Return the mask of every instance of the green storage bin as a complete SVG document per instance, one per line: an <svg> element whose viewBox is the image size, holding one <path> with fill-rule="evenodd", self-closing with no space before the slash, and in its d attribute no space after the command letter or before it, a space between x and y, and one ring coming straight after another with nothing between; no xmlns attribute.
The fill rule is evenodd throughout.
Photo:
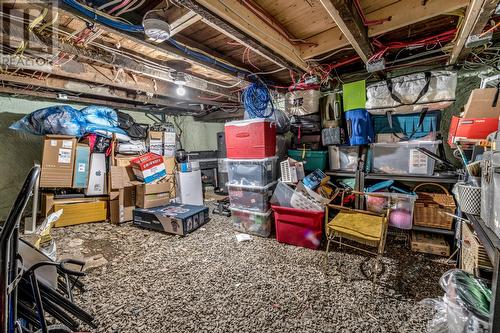
<svg viewBox="0 0 500 333"><path fill-rule="evenodd" d="M327 166L328 156L328 151L305 151L305 155L303 150L288 150L288 156L293 159L299 161L305 161L304 166L304 171L313 171L317 169L325 170Z"/></svg>

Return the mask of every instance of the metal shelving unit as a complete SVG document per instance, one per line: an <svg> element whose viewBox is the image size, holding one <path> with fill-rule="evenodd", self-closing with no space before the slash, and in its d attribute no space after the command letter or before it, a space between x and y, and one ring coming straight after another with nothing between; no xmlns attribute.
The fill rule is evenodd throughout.
<svg viewBox="0 0 500 333"><path fill-rule="evenodd" d="M455 231L453 230L442 229L436 228L426 227L412 225L412 230L426 232L432 233L445 235L448 236L453 236L455 235Z"/></svg>
<svg viewBox="0 0 500 333"><path fill-rule="evenodd" d="M495 302L500 299L499 275L500 269L500 240L490 228L486 226L483 220L479 216L468 214L466 215L478 237L485 249L490 259L493 266L493 276L491 288L492 290L492 299L490 305L490 332L500 332L500 303Z"/></svg>

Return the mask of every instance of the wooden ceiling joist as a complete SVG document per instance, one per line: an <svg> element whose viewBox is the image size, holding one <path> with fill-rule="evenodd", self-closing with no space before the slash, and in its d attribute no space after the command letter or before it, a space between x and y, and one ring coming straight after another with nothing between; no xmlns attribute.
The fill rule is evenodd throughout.
<svg viewBox="0 0 500 333"><path fill-rule="evenodd" d="M448 13L467 6L470 0L438 0L426 1L424 6L421 1L413 0L400 0L379 10L373 12L366 15L367 20L376 20L390 17L390 20L368 28L368 37L374 37L430 18ZM316 45L305 45L301 46L301 55L303 59L310 59L315 57L341 48L349 45L349 41L344 36L339 27L335 27L305 40Z"/></svg>
<svg viewBox="0 0 500 333"><path fill-rule="evenodd" d="M35 43L55 49L74 56L81 60L102 63L100 64L115 66L124 70L124 71L151 78L160 81L168 82L172 84L174 80L167 71L160 70L144 65L130 57L122 55L118 53L112 53L101 51L97 52L87 48L76 47L68 43L63 43L56 41L52 38L48 38L41 36L36 36L31 33L30 39L30 43ZM202 92L224 96L228 101L238 101L237 97L230 89L221 87L195 77L191 76L191 79L186 83L186 87L198 90ZM18 38L20 41L24 39L24 31L15 27L12 26L7 37L0 31L0 37L5 38ZM174 96L176 96L175 89L171 90ZM196 93L190 93L191 97ZM162 64L157 65L162 67Z"/></svg>
<svg viewBox="0 0 500 333"><path fill-rule="evenodd" d="M319 0L347 40L364 62L367 63L369 58L373 55L373 49L369 40L366 28L352 0Z"/></svg>
<svg viewBox="0 0 500 333"><path fill-rule="evenodd" d="M145 39L143 34L121 31L105 25L98 24L99 27L111 36L112 36L119 40L126 40L141 46L141 48L149 50L149 52L157 51L169 56L169 57L195 64L210 71L222 76L230 77L240 79L244 74L236 70L232 70L219 66L213 61L202 61L196 57L188 54L166 42L158 44L150 42ZM58 11L62 14L70 16L83 22L88 22L95 23L91 18L87 17L71 7L67 5L62 1L58 0ZM19 3L19 6L28 5L35 6L39 9L41 2L38 0L26 0Z"/></svg>
<svg viewBox="0 0 500 333"><path fill-rule="evenodd" d="M195 13L191 11L188 11L188 12L179 18L175 20L170 24L171 28L171 36L173 36L185 29L186 29L202 19L201 16L200 16Z"/></svg>
<svg viewBox="0 0 500 333"><path fill-rule="evenodd" d="M448 64L455 64L457 61L462 60L470 54L471 49L466 47L465 45L469 36L480 35L488 22L499 2L499 0L472 0L470 4L467 8L465 18L456 43L453 49Z"/></svg>
<svg viewBox="0 0 500 333"><path fill-rule="evenodd" d="M70 81L64 78L54 77L44 78L40 79L35 76L24 76L9 74L0 74L0 81L3 81L26 86L55 90L62 92L70 92L74 94L82 94L92 96L98 99L113 99L136 103L140 103L154 105L181 110L193 112L193 113L202 111L201 107L192 106L179 103L165 98L151 97L145 95L134 93L120 89L94 84L75 81Z"/></svg>
<svg viewBox="0 0 500 333"><path fill-rule="evenodd" d="M0 86L0 94L4 94L8 96L14 96L33 97L37 100L43 100L52 101L56 100L62 102L69 103L69 102L89 105L93 105L97 104L117 109L121 109L145 112L161 112L171 114L186 114L186 110L168 107L166 110L165 107L148 104L120 101L107 100L100 98L97 100L90 97L67 95L64 100L61 100L60 93L51 91L45 91L14 87Z"/></svg>
<svg viewBox="0 0 500 333"><path fill-rule="evenodd" d="M200 15L205 23L241 44L251 49L260 55L278 65L300 72L307 70L308 66L306 62L301 58L299 49L287 39L271 26L248 9L239 1L235 0L220 0L216 1L210 0L174 0L174 2L187 8Z"/></svg>

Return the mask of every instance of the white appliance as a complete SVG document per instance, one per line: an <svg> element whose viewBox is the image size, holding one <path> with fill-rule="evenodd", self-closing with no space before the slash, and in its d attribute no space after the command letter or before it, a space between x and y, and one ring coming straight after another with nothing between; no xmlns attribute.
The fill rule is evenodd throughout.
<svg viewBox="0 0 500 333"><path fill-rule="evenodd" d="M178 195L182 204L198 205L201 206L203 205L203 193L202 186L201 173L200 169L195 171L187 172L176 172L177 182L177 187Z"/></svg>
<svg viewBox="0 0 500 333"><path fill-rule="evenodd" d="M88 185L85 191L85 195L104 195L106 192L106 158L104 153L92 153L90 159L90 163Z"/></svg>

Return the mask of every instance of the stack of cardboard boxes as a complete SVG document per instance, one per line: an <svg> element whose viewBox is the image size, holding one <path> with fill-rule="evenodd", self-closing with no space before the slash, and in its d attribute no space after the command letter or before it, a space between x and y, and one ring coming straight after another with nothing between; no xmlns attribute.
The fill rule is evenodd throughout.
<svg viewBox="0 0 500 333"><path fill-rule="evenodd" d="M88 144L78 143L75 137L60 135L47 135L44 139L40 185L42 189L42 215L45 216L62 208L64 213L54 226L59 227L85 223L108 221L118 224L132 220L134 207L146 208L166 205L176 196L174 176L175 162L174 157L164 157L149 153L139 156L114 155L114 149L111 149L111 156L107 157L105 153L92 152ZM55 190L63 190L67 195L58 196ZM110 146L114 148L114 141Z"/></svg>

